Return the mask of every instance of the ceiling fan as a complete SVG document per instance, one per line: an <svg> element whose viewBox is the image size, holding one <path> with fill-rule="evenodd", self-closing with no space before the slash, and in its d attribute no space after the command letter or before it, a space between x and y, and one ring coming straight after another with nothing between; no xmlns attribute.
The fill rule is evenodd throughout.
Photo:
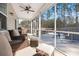
<svg viewBox="0 0 79 59"><path fill-rule="evenodd" d="M25 9L21 11L27 11L27 13L31 12L35 12L36 11L32 10L32 8L29 4L26 6L18 6L23 9Z"/></svg>

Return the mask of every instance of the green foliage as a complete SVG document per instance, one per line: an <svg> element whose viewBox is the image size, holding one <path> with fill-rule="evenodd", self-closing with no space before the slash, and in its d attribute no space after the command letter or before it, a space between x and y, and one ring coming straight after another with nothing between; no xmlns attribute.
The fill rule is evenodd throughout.
<svg viewBox="0 0 79 59"><path fill-rule="evenodd" d="M52 20L42 20L42 27L45 28L54 28L54 20L50 19Z"/></svg>
<svg viewBox="0 0 79 59"><path fill-rule="evenodd" d="M25 20L23 21L19 24L23 27L24 27L28 28L30 24L30 21L27 21Z"/></svg>
<svg viewBox="0 0 79 59"><path fill-rule="evenodd" d="M56 24L57 28L64 27L64 25L65 25L63 21L62 21L58 18L56 22Z"/></svg>

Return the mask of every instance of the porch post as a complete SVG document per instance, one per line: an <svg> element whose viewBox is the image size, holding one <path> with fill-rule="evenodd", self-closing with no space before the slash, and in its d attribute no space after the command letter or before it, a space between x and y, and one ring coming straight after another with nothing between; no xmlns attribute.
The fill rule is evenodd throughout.
<svg viewBox="0 0 79 59"><path fill-rule="evenodd" d="M39 39L41 39L41 15L39 15Z"/></svg>
<svg viewBox="0 0 79 59"><path fill-rule="evenodd" d="M36 18L35 20L35 35L36 37L37 29L36 31L37 26L36 28L37 25L36 22Z"/></svg>
<svg viewBox="0 0 79 59"><path fill-rule="evenodd" d="M15 22L16 26L15 24L15 29L18 29L19 25L19 19L17 19L15 20L16 24Z"/></svg>
<svg viewBox="0 0 79 59"><path fill-rule="evenodd" d="M32 25L32 20L31 23L31 35L32 33L32 28L33 30Z"/></svg>
<svg viewBox="0 0 79 59"><path fill-rule="evenodd" d="M54 46L56 49L56 26L57 14L56 7L56 3L55 5L55 16L54 27L54 31L55 35L54 40Z"/></svg>

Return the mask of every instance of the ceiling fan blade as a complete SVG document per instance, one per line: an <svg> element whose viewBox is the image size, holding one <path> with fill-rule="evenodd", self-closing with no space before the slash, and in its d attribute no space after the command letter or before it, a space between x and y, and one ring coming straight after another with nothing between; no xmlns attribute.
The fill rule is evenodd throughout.
<svg viewBox="0 0 79 59"><path fill-rule="evenodd" d="M29 10L27 11L36 12L33 10Z"/></svg>
<svg viewBox="0 0 79 59"><path fill-rule="evenodd" d="M20 7L24 9L26 9L22 6L18 6Z"/></svg>
<svg viewBox="0 0 79 59"><path fill-rule="evenodd" d="M20 11L24 11L26 10L22 10Z"/></svg>
<svg viewBox="0 0 79 59"><path fill-rule="evenodd" d="M24 10L20 10L23 12L27 12L27 14L30 12L27 10L28 11Z"/></svg>

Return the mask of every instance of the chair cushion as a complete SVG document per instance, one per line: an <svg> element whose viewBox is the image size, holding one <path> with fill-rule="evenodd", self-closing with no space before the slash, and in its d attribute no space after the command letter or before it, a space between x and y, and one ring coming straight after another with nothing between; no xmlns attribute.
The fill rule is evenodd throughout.
<svg viewBox="0 0 79 59"><path fill-rule="evenodd" d="M27 33L27 29L23 27L22 28L22 34L26 34Z"/></svg>
<svg viewBox="0 0 79 59"><path fill-rule="evenodd" d="M17 31L19 30L8 30L11 38L13 41L13 37L20 36L19 32Z"/></svg>
<svg viewBox="0 0 79 59"><path fill-rule="evenodd" d="M22 33L22 28L20 27L18 27L18 30L21 36Z"/></svg>
<svg viewBox="0 0 79 59"><path fill-rule="evenodd" d="M51 56L54 50L54 47L50 45L44 43L40 43L38 47L36 48L38 49L45 52L46 53L50 56Z"/></svg>
<svg viewBox="0 0 79 59"><path fill-rule="evenodd" d="M30 42L30 46L33 47L37 47L39 45L38 38L33 36L29 36L28 39Z"/></svg>
<svg viewBox="0 0 79 59"><path fill-rule="evenodd" d="M4 30L5 31L0 31L0 33L8 39L8 41L12 41L8 31Z"/></svg>
<svg viewBox="0 0 79 59"><path fill-rule="evenodd" d="M12 40L13 37L13 30L8 30L8 31Z"/></svg>
<svg viewBox="0 0 79 59"><path fill-rule="evenodd" d="M12 56L13 55L11 47L6 37L0 34L0 56Z"/></svg>
<svg viewBox="0 0 79 59"><path fill-rule="evenodd" d="M13 30L13 35L16 36L20 36L20 34L18 30Z"/></svg>
<svg viewBox="0 0 79 59"><path fill-rule="evenodd" d="M30 46L33 47L37 47L38 45L38 40L34 39L30 39Z"/></svg>

